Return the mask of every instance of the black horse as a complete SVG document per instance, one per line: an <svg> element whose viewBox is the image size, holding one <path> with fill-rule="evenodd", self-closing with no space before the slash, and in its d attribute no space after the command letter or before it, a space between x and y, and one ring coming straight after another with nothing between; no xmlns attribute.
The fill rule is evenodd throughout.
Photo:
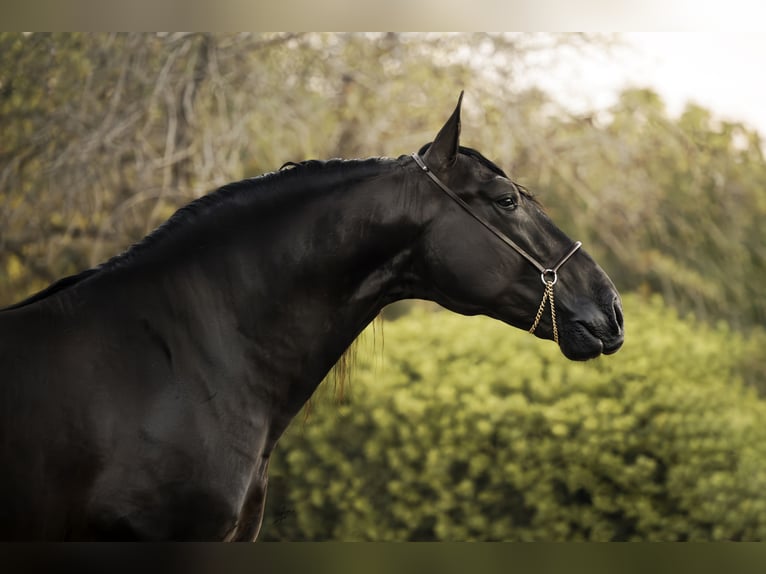
<svg viewBox="0 0 766 574"><path fill-rule="evenodd" d="M259 532L266 490L268 460L281 434L343 352L386 304L406 298L425 298L464 315L484 314L558 342L564 356L580 361L616 351L624 341L620 299L610 279L594 261L549 220L538 203L479 152L459 145L460 102L433 142L411 156L357 160L306 161L263 176L228 185L184 207L141 242L98 267L61 280L37 294L0 312L0 539L141 539L254 540Z"/></svg>

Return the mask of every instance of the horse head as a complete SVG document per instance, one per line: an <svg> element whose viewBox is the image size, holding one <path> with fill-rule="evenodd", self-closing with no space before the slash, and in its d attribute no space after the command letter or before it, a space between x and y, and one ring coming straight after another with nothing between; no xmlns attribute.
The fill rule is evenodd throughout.
<svg viewBox="0 0 766 574"><path fill-rule="evenodd" d="M624 341L623 316L620 297L612 281L592 258L551 221L539 203L524 189L515 183L498 167L475 150L459 145L462 93L456 109L432 142L413 155L417 168L423 173L417 189L429 207L429 220L418 247L420 272L428 291L426 296L449 309L465 315L483 314L557 342L565 356L574 360L584 360L616 352Z"/></svg>

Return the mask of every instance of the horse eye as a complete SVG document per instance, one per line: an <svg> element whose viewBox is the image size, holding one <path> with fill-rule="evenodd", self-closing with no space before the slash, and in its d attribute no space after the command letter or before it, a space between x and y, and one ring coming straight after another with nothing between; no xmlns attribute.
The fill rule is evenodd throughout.
<svg viewBox="0 0 766 574"><path fill-rule="evenodd" d="M497 205L503 209L512 210L516 208L517 204L515 200L512 196L504 196L496 201Z"/></svg>

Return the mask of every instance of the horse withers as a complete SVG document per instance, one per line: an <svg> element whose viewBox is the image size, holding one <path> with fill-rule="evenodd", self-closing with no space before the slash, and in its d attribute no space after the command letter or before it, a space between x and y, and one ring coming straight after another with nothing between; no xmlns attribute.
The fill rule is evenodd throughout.
<svg viewBox="0 0 766 574"><path fill-rule="evenodd" d="M557 342L564 355L578 361L617 351L624 339L620 298L610 279L589 255L552 223L536 201L479 152L459 145L460 103L433 142L414 154L392 159L306 161L277 172L227 185L183 208L141 242L98 267L64 279L0 313L0 540L255 540L261 524L269 458L280 436L336 361L385 305L406 298L428 299L463 315L483 314Z"/></svg>

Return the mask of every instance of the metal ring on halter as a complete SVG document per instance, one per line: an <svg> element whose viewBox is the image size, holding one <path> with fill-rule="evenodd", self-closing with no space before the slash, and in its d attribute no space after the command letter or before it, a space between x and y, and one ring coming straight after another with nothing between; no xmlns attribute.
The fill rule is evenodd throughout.
<svg viewBox="0 0 766 574"><path fill-rule="evenodd" d="M550 284L552 286L556 284L558 279L557 271L555 269L547 268L542 271L541 275L541 279L544 285ZM553 279L549 281L545 277L550 274L553 274Z"/></svg>
<svg viewBox="0 0 766 574"><path fill-rule="evenodd" d="M555 269L544 269L539 278L543 280L543 285L548 285L548 283L554 286L559 279L559 275ZM544 277L549 274L553 273L553 279L549 280Z"/></svg>

